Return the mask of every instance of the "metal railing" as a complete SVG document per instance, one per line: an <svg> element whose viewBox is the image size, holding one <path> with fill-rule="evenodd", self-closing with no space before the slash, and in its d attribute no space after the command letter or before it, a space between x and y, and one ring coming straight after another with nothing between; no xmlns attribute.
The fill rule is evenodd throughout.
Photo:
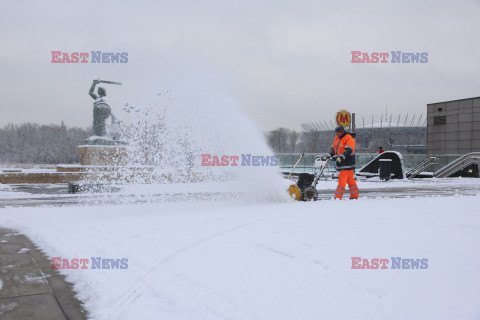
<svg viewBox="0 0 480 320"><path fill-rule="evenodd" d="M476 163L480 166L480 152L474 152L462 156L438 170L434 174L434 176L440 178L444 178L449 176L460 170L462 170L468 166L472 164Z"/></svg>
<svg viewBox="0 0 480 320"><path fill-rule="evenodd" d="M473 163L477 163L480 169L480 152L475 152L464 155L456 154L434 155L402 154L404 168L406 168L407 173L413 172L418 167L422 167L416 170L427 172L436 177L443 178L449 176ZM290 153L286 154L279 154L279 163L283 172L290 172L301 154L299 153ZM296 173L306 172L313 173L314 157L319 154L306 154L295 170ZM363 154L356 154L356 164L357 170L361 168L369 162L378 156L378 154ZM438 163L432 163L424 168L421 163L425 161L430 157L435 157ZM335 168L329 164L325 170L325 174L332 174L336 172Z"/></svg>
<svg viewBox="0 0 480 320"><path fill-rule="evenodd" d="M408 179L412 179L416 177L419 174L425 171L430 168L430 167L438 164L440 160L436 157L428 157L420 163L410 170L406 172L406 176Z"/></svg>

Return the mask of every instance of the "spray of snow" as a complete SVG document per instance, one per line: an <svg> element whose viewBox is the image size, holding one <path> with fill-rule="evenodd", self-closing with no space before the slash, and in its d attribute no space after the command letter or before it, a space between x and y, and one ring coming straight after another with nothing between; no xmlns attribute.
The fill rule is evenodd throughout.
<svg viewBox="0 0 480 320"><path fill-rule="evenodd" d="M212 85L199 81L194 82L183 79L180 85L173 85L168 89L155 91L150 94L151 102L147 104L133 101L123 106L122 125L125 138L128 142L128 164L121 172L121 180L137 185L138 195L146 196L145 184L160 183L224 183L223 194L232 193L240 197L244 196L251 200L286 200L286 194L278 166L202 166L201 154L209 154L220 157L224 155L241 157L242 153L254 156L273 157L273 153L267 146L263 135L256 124L243 115L233 99L225 93L220 92Z"/></svg>

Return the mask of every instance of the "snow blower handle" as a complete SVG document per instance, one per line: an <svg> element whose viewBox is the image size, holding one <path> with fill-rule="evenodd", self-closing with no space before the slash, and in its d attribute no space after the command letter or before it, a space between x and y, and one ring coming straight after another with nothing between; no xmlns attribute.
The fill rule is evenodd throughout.
<svg viewBox="0 0 480 320"><path fill-rule="evenodd" d="M304 155L304 153L302 153L302 154L296 163L288 177L289 180L291 176L299 163L302 159Z"/></svg>
<svg viewBox="0 0 480 320"><path fill-rule="evenodd" d="M333 161L331 156L329 155L325 155L321 157L321 159L323 162L323 163L318 174L318 176L316 172L315 171L316 177L314 181L313 186L315 189L319 181L320 177L324 176L323 172L327 166L329 161Z"/></svg>

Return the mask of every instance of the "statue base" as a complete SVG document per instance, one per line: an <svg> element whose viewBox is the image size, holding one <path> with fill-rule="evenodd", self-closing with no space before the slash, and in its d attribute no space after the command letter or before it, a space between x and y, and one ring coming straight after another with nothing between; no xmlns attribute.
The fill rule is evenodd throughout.
<svg viewBox="0 0 480 320"><path fill-rule="evenodd" d="M106 146L124 145L128 144L125 141L117 140L112 139L106 136L90 136L89 138L84 140L84 144L87 145Z"/></svg>
<svg viewBox="0 0 480 320"><path fill-rule="evenodd" d="M92 166L125 166L128 162L128 154L126 146L108 145L82 145L78 147L78 151L82 158L81 161L81 165Z"/></svg>

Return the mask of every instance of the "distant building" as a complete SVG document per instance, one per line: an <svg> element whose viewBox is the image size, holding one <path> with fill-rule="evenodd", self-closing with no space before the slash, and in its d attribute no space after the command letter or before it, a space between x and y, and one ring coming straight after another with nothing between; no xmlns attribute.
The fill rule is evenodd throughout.
<svg viewBox="0 0 480 320"><path fill-rule="evenodd" d="M414 115L410 118L408 114L405 116L400 116L396 117L383 115L380 116L380 121L374 122L373 117L369 125L365 123L364 117L357 115L356 124L356 146L357 152L369 152L374 153L378 152L379 146L383 146L385 150L394 151L398 151L404 153L426 153L426 137L427 133L426 124L426 120L421 114L419 118ZM302 124L302 139L307 145L307 150L309 144L313 145L320 150L327 150L330 148L334 135L333 131L334 123L324 121L322 122L318 121L316 122L306 123ZM316 152L318 150L311 150Z"/></svg>
<svg viewBox="0 0 480 320"><path fill-rule="evenodd" d="M464 154L472 152L480 152L480 97L456 100L427 104L427 154Z"/></svg>

